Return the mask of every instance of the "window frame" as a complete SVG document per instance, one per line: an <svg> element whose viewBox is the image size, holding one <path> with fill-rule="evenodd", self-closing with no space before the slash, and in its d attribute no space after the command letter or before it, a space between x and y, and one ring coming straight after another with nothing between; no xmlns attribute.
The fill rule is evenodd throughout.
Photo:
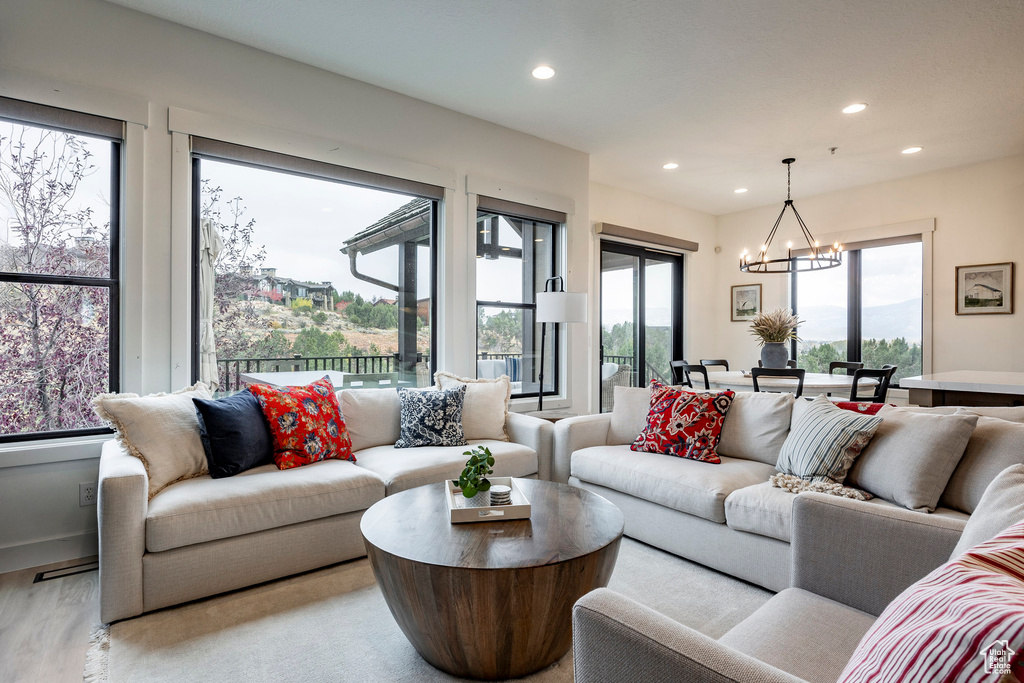
<svg viewBox="0 0 1024 683"><path fill-rule="evenodd" d="M123 271L121 254L123 247L122 235L125 155L124 122L56 107L0 97L0 119L14 124L41 128L108 141L111 145L109 267L108 277L102 278L84 276L0 272L0 282L19 284L106 288L109 296L108 327L108 375L107 392L119 393L121 384L121 315ZM113 430L106 426L10 434L0 434L0 444L114 434ZM120 137L112 133L119 127L121 131Z"/></svg>
<svg viewBox="0 0 1024 683"><path fill-rule="evenodd" d="M921 330L921 362L924 369L925 347L925 314L924 309L926 296L925 239L920 233L910 235L859 242L844 246L847 268L847 345L846 362L861 362L862 356L863 331L862 288L863 281L862 270L862 251L867 249L916 243L922 243L922 271L921 294L922 305ZM798 290L797 279L801 273L795 272L790 275L790 301L794 315L798 315ZM798 342L793 338L790 342L790 358L798 358ZM809 250L794 250L794 254L804 255ZM901 388L897 380L890 388Z"/></svg>
<svg viewBox="0 0 1024 683"><path fill-rule="evenodd" d="M197 199L201 194L201 163L204 159L268 171L375 190L424 198L430 202L431 223L430 228L430 347L426 355L431 378L437 369L439 291L440 213L444 194L442 189L427 184L265 150L201 137L203 147L208 147L210 152L189 150L190 189L189 235L191 258L189 282L190 294L190 342L189 346L190 376L192 383L199 381L201 320L200 251L201 203ZM273 160L279 161L282 165L274 165Z"/></svg>
<svg viewBox="0 0 1024 683"><path fill-rule="evenodd" d="M494 208L477 205L474 223L474 282L477 275L478 261L476 257L481 241L478 227L481 213L492 214L500 219L502 217L544 224L552 226L551 277L564 276L560 273L564 268L565 256L562 252L565 241L566 219L563 214L534 207L521 206L515 203L488 197L485 202ZM555 323L550 333L552 344L552 390L545 391L543 386L538 386L538 391L511 393L510 400L521 399L531 399L560 396L562 387L562 362L564 333ZM478 375L477 362L480 358L479 336L480 332L477 324L480 308L513 309L536 312L536 287L529 291L530 302L505 302L476 299L474 309L474 342L473 377ZM523 234L523 284L528 280L535 282L536 266L534 260L535 247L529 248L530 259L528 265L526 244L535 245L531 229L530 238ZM525 358L528 337L533 348L534 332L538 324L534 319L532 327L523 324L523 348L522 357ZM521 383L526 386L526 379Z"/></svg>

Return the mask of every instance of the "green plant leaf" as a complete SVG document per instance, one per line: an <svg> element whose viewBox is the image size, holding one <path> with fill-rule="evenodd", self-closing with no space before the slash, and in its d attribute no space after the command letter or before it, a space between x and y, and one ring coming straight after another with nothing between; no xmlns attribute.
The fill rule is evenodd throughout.
<svg viewBox="0 0 1024 683"><path fill-rule="evenodd" d="M495 460L492 455L487 458L487 464L488 466L492 466L495 464Z"/></svg>
<svg viewBox="0 0 1024 683"><path fill-rule="evenodd" d="M464 497L469 498L473 498L478 492L476 488L471 485L462 487L462 492Z"/></svg>
<svg viewBox="0 0 1024 683"><path fill-rule="evenodd" d="M481 480L478 487L479 491L489 491L491 487L491 484L487 478Z"/></svg>

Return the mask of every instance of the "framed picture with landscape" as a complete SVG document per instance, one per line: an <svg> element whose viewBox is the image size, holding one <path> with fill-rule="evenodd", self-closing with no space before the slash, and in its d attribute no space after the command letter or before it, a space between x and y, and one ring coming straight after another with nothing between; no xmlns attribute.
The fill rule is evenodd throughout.
<svg viewBox="0 0 1024 683"><path fill-rule="evenodd" d="M761 311L761 283L745 285L735 285L731 287L731 321L750 321Z"/></svg>
<svg viewBox="0 0 1024 683"><path fill-rule="evenodd" d="M1014 279L1014 262L965 266L956 266L956 315L1011 314L1015 311L1013 307Z"/></svg>
<svg viewBox="0 0 1024 683"><path fill-rule="evenodd" d="M956 265L956 315L982 315L994 313L1014 313L1014 263L986 263L982 265Z"/></svg>

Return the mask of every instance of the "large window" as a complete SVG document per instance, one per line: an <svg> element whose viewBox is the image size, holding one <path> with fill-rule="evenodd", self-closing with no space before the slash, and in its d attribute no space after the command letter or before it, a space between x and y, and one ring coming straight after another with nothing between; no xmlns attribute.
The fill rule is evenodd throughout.
<svg viewBox="0 0 1024 683"><path fill-rule="evenodd" d="M506 374L511 378L513 396L525 397L538 396L541 326L534 322L536 293L544 290L547 279L561 274L561 225L566 219L561 215L481 197L476 226L477 356L477 377L492 378ZM557 325L549 325L545 350L544 395L556 395L559 391L561 335Z"/></svg>
<svg viewBox="0 0 1024 683"><path fill-rule="evenodd" d="M842 267L794 276L794 304L800 318L805 321L798 330L802 341L795 343L798 366L812 372L827 372L831 361L863 362L865 367L879 368L886 364L896 365L898 369L893 378L895 383L904 377L920 375L922 371L922 243L918 238L911 241L887 241L880 244L851 245Z"/></svg>
<svg viewBox="0 0 1024 683"><path fill-rule="evenodd" d="M429 386L433 343L435 237L440 189L367 173L211 141L193 139L193 163L195 282L194 375L207 381L216 380L220 392L234 392L265 372L332 372L338 387Z"/></svg>
<svg viewBox="0 0 1024 683"><path fill-rule="evenodd" d="M119 290L118 233L120 205L122 122L0 98L0 441L108 432L89 404L97 394L119 390L118 333Z"/></svg>

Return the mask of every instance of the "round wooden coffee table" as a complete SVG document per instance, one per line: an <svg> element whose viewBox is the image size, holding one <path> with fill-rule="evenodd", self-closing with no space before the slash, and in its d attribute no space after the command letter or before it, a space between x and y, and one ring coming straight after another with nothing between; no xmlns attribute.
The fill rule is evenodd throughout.
<svg viewBox="0 0 1024 683"><path fill-rule="evenodd" d="M531 519L450 524L443 483L430 485L394 494L373 505L362 517L361 530L374 574L392 613L405 635L424 659L437 668L457 676L488 680L520 677L541 669L559 659L571 646L571 612L574 602L591 590L606 586L613 570L623 530L623 515L612 503L588 491L548 481L519 479L515 480L532 505Z"/></svg>

